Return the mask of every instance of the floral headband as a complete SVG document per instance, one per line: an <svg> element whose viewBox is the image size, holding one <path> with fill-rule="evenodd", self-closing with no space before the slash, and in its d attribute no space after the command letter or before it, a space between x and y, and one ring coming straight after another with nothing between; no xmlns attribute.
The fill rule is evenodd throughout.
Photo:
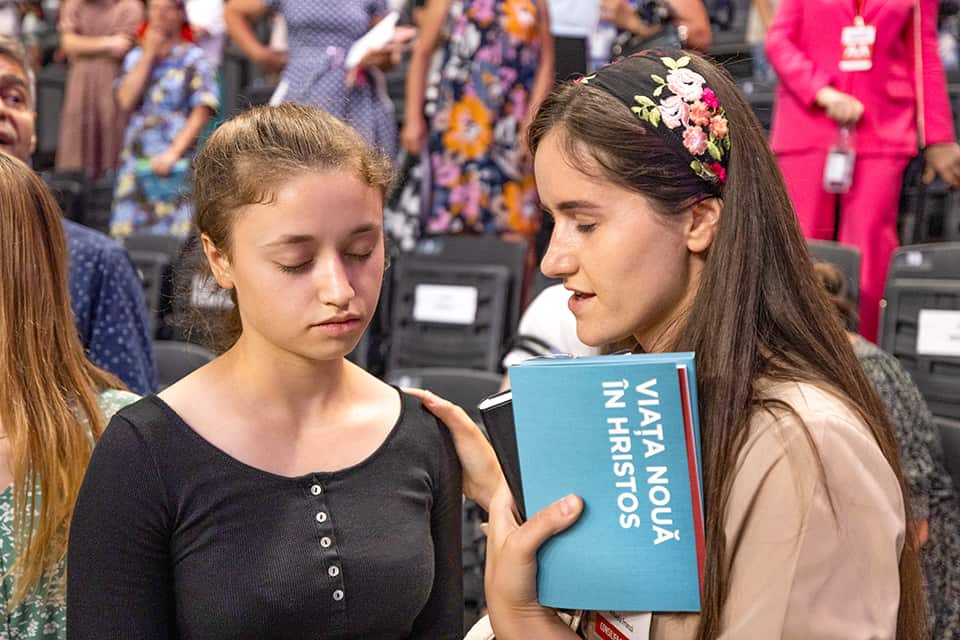
<svg viewBox="0 0 960 640"><path fill-rule="evenodd" d="M713 90L706 86L704 77L689 68L691 58L685 55L675 59L657 52L645 51L626 58L577 81L601 89L620 100L683 157L692 157L689 167L698 176L719 190L725 183L730 150L730 142L727 118ZM661 66L667 70L665 77L657 73Z"/></svg>

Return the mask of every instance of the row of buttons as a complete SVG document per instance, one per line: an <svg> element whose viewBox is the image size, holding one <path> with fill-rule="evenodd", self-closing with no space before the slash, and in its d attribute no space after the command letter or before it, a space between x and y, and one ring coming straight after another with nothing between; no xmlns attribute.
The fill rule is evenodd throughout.
<svg viewBox="0 0 960 640"><path fill-rule="evenodd" d="M333 601L341 602L344 598L346 593L341 589L335 589L332 594ZM324 524L328 519L328 514L324 511L318 511L315 517L316 521L320 524ZM332 578L337 578L340 574L340 568L336 565L331 565L328 569L328 575ZM311 494L315 496L320 496L323 492L323 487L319 484L313 484L310 489ZM332 539L328 536L323 536L320 540L320 544L322 548L327 549L331 547L332 543Z"/></svg>

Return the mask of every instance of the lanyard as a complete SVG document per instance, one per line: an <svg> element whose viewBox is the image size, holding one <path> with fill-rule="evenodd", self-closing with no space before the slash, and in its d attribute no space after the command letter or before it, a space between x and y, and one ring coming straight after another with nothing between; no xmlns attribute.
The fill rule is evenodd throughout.
<svg viewBox="0 0 960 640"><path fill-rule="evenodd" d="M864 0L856 0L856 15L857 17L862 19L863 13L863 8Z"/></svg>

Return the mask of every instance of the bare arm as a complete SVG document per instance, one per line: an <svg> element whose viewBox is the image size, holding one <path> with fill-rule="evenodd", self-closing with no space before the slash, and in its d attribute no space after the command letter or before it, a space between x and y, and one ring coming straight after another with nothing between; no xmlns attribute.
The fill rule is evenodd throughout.
<svg viewBox="0 0 960 640"><path fill-rule="evenodd" d="M421 29L419 37L414 47L407 73L403 129L400 140L409 153L419 153L426 132L423 109L426 89L427 76L431 60L437 45L443 25L450 7L450 0L428 0L421 15Z"/></svg>
<svg viewBox="0 0 960 640"><path fill-rule="evenodd" d="M773 15L773 11L770 0L753 0L753 5L761 22L764 32L768 29Z"/></svg>
<svg viewBox="0 0 960 640"><path fill-rule="evenodd" d="M262 0L230 0L224 7L224 20L230 37L250 60L273 71L281 71L285 63L285 56L263 44L257 39L251 24L253 20L267 13L267 7Z"/></svg>
<svg viewBox="0 0 960 640"><path fill-rule="evenodd" d="M174 139L168 150L179 158L183 156L194 144L203 130L213 113L209 107L204 105L199 105L193 109L183 127Z"/></svg>
<svg viewBox="0 0 960 640"><path fill-rule="evenodd" d="M532 119L540 104L550 91L553 85L555 77L555 60L554 41L550 29L550 22L547 2L538 7L537 20L538 35L541 45L538 67L532 88L529 101L528 112L525 119L528 123Z"/></svg>
<svg viewBox="0 0 960 640"><path fill-rule="evenodd" d="M108 56L121 59L132 46L132 40L127 36L120 34L105 36L86 36L68 32L61 34L61 47L68 58Z"/></svg>
<svg viewBox="0 0 960 640"><path fill-rule="evenodd" d="M703 0L670 0L670 5L674 13L677 26L686 28L686 38L684 46L697 51L706 51L710 47L712 40L709 18Z"/></svg>
<svg viewBox="0 0 960 640"><path fill-rule="evenodd" d="M120 83L116 93L117 103L122 111L129 112L133 110L140 101L150 77L152 69L156 60L156 53L153 47L143 46L142 54L133 67L124 77Z"/></svg>

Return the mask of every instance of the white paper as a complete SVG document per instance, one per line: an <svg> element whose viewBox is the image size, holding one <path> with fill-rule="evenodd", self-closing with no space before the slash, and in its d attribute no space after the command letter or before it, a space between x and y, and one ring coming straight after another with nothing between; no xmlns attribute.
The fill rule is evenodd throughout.
<svg viewBox="0 0 960 640"><path fill-rule="evenodd" d="M350 69L358 65L363 58L368 52L381 49L392 41L399 15L397 11L391 11L365 34L351 45L345 60L345 68Z"/></svg>
<svg viewBox="0 0 960 640"><path fill-rule="evenodd" d="M475 323L478 298L478 290L474 287L467 286L422 284L415 287L414 300L413 318L419 322L430 322L469 325Z"/></svg>
<svg viewBox="0 0 960 640"><path fill-rule="evenodd" d="M919 312L916 350L918 355L931 355L960 357L960 311L923 309Z"/></svg>

